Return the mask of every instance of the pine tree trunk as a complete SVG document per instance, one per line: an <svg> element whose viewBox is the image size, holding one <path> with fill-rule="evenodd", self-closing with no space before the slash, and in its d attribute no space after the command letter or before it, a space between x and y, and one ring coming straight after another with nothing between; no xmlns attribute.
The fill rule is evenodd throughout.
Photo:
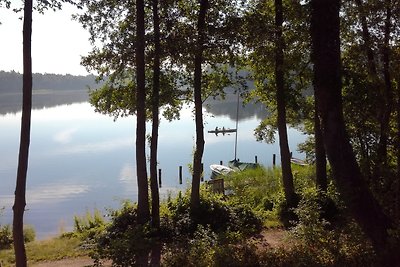
<svg viewBox="0 0 400 267"><path fill-rule="evenodd" d="M377 252L383 254L387 248L388 236L387 230L392 226L366 185L358 166L345 127L343 115L341 91L342 86L341 81L340 34L340 20L339 16L340 0L311 0L311 25L312 47L312 57L314 65L314 86L315 94L318 100L318 109L320 116L324 142L328 157L339 192L359 225L371 240Z"/></svg>
<svg viewBox="0 0 400 267"><path fill-rule="evenodd" d="M202 95L201 91L202 85L202 69L203 55L205 36L205 25L206 13L209 5L208 0L200 0L200 8L197 25L197 44L194 61L194 95L195 113L196 135L196 145L193 162L192 186L191 191L191 210L192 214L195 214L200 204L200 182L202 173L202 169L201 165L205 142L204 139L204 130L202 108Z"/></svg>
<svg viewBox="0 0 400 267"><path fill-rule="evenodd" d="M390 121L392 110L392 105L393 93L390 74L390 44L391 22L391 9L390 0L385 0L386 8L386 14L384 30L384 44L382 50L383 71L384 83L384 89L383 96L384 102L381 123L380 128L380 137L378 151L377 155L380 162L380 167L382 170L378 173L382 173L387 167L388 159L387 161L388 153L388 149L387 151L388 144Z"/></svg>
<svg viewBox="0 0 400 267"><path fill-rule="evenodd" d="M157 159L158 141L159 119L159 102L160 80L160 30L159 23L158 4L158 0L152 0L153 10L154 38L154 44L155 50L153 70L153 84L152 107L152 128L150 160L150 174L151 194L152 208L151 212L152 220L152 226L157 229L160 227L159 200L159 194L157 176Z"/></svg>
<svg viewBox="0 0 400 267"><path fill-rule="evenodd" d="M31 47L32 19L32 0L26 0L24 6L23 39L23 94L22 109L21 130L19 154L16 187L15 192L15 200L13 208L14 215L13 220L13 235L14 249L17 267L27 267L27 260L24 242L23 230L24 212L26 204L26 186L29 152L30 138L31 118L32 96L32 70Z"/></svg>
<svg viewBox="0 0 400 267"><path fill-rule="evenodd" d="M315 99L314 124L315 146L316 168L316 188L320 190L322 192L327 192L327 171L326 164L327 166L325 148L323 142L322 132L321 130L320 119L317 108L317 99Z"/></svg>
<svg viewBox="0 0 400 267"><path fill-rule="evenodd" d="M137 171L138 193L138 223L144 224L148 222L150 218L148 187L146 164L146 155L145 151L146 141L145 137L146 133L146 122L145 99L146 92L145 91L145 59L144 54L145 46L144 7L144 0L136 0L136 23L137 28L136 51L136 72L137 86L136 90L137 106L136 150L136 163Z"/></svg>
<svg viewBox="0 0 400 267"><path fill-rule="evenodd" d="M284 77L284 53L283 55L284 42L282 34L283 15L282 4L282 0L275 0L275 25L276 29L275 40L275 72L276 92L278 124L279 142L281 158L281 162L283 183L286 200L289 206L294 206L295 194L293 182L293 177L291 167L291 159L288 141L286 122L286 97Z"/></svg>

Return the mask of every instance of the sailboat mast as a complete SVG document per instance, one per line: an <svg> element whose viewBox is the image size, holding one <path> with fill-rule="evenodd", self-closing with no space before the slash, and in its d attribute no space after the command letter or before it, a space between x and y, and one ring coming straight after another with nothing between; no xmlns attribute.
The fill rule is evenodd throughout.
<svg viewBox="0 0 400 267"><path fill-rule="evenodd" d="M238 90L237 93L237 102L236 119L236 126L235 143L235 152L234 159L237 160L237 148L238 132L238 126L239 110L239 97L240 95Z"/></svg>

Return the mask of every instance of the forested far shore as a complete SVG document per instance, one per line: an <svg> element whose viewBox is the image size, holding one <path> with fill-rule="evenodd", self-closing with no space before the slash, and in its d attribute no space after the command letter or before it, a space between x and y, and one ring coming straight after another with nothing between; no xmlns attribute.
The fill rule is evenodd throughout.
<svg viewBox="0 0 400 267"><path fill-rule="evenodd" d="M96 83L94 75L78 76L68 74L64 75L58 74L49 74L33 73L33 90L88 90L88 88L96 88L100 85ZM8 72L4 71L0 71L0 93L22 93L22 74L14 71Z"/></svg>

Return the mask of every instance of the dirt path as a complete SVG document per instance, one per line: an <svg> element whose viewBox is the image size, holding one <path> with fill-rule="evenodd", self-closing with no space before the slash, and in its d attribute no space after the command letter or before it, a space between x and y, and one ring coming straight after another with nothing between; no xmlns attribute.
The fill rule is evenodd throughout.
<svg viewBox="0 0 400 267"><path fill-rule="evenodd" d="M49 261L37 263L30 265L33 267L78 267L93 266L94 263L92 258L87 257L82 257L78 258L66 259L55 261ZM111 263L107 264L102 265L104 266L111 266Z"/></svg>

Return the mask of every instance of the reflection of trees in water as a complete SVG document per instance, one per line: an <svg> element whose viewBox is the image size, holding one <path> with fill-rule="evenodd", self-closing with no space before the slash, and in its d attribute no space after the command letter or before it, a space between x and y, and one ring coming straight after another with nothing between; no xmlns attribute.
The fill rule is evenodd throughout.
<svg viewBox="0 0 400 267"><path fill-rule="evenodd" d="M88 91L86 90L34 90L33 93L32 105L33 109L41 109L46 107L48 108L60 105L87 102L89 98L88 95ZM215 116L228 116L231 120L236 120L236 115L237 99L235 95L227 95L226 100L214 99L206 100L205 107L207 111ZM3 115L9 113L15 113L21 110L22 94L14 93L0 93L0 114ZM239 120L246 120L255 117L261 120L267 116L267 112L264 106L260 104L250 103L243 106L243 102L240 98L239 109Z"/></svg>
<svg viewBox="0 0 400 267"><path fill-rule="evenodd" d="M236 120L237 108L237 100L236 96L231 96L223 100L216 99L216 100L212 99L205 102L207 112L211 113L215 116L228 116L232 120ZM262 104L256 103L249 103L243 106L243 99L239 99L239 120L244 120L249 119L255 117L260 120L264 119L268 115L266 108Z"/></svg>
<svg viewBox="0 0 400 267"><path fill-rule="evenodd" d="M34 109L41 109L46 107L48 108L60 105L77 103L84 102L88 101L88 90L76 90L70 91L64 90L60 91L50 90L33 90L32 107ZM4 93L0 95L0 114L15 113L21 111L22 99L22 94L14 93Z"/></svg>

